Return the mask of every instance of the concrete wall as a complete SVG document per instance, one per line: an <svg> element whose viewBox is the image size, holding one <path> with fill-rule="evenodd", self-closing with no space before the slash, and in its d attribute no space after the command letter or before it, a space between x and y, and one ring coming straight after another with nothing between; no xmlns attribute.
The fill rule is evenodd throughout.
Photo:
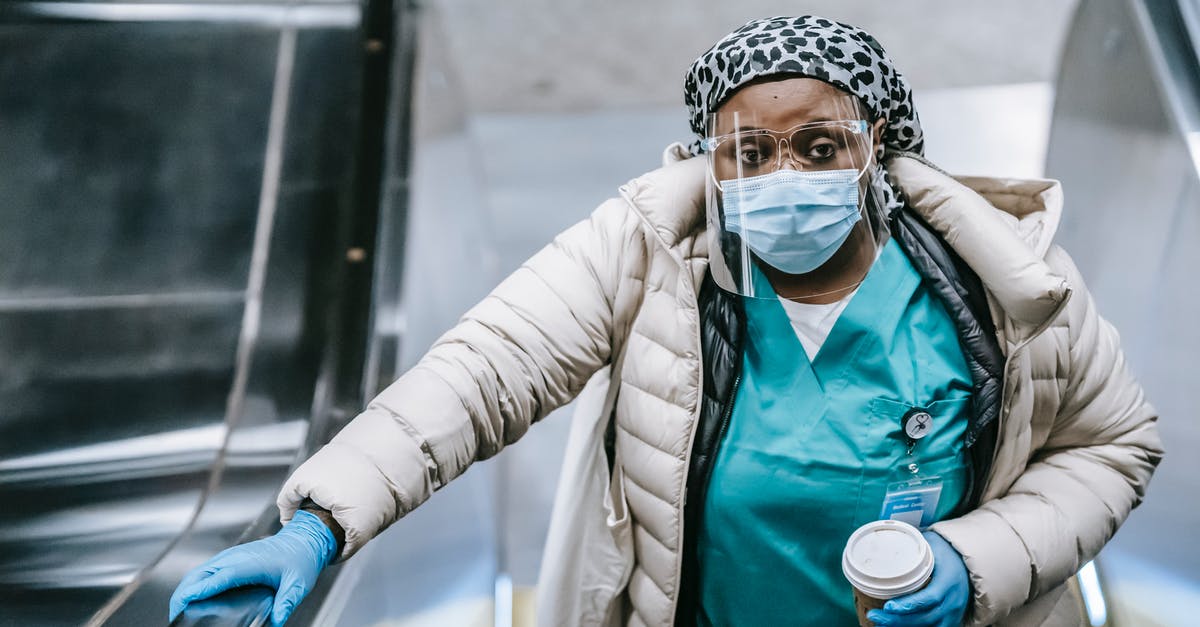
<svg viewBox="0 0 1200 627"><path fill-rule="evenodd" d="M1078 0L1006 0L1000 3L977 0L811 0L807 1L751 0L718 2L711 0L507 0L437 0L429 4L444 20L448 51L464 83L470 111L567 111L613 107L681 104L682 75L691 61L725 33L756 17L813 13L866 28L880 40L916 89L1049 81L1054 78L1067 26Z"/></svg>

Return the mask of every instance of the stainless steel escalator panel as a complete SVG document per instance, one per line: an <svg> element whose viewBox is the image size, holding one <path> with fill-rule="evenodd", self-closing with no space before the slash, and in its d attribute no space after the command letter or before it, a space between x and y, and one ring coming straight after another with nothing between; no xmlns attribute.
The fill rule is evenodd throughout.
<svg viewBox="0 0 1200 627"><path fill-rule="evenodd" d="M5 258L0 282L5 308L0 343L4 409L0 419L0 458L9 463L28 456L221 424L243 304L236 276L245 274L254 203L238 196L239 189L256 187L260 150L243 159L211 159L231 149L235 138L252 139L259 131L252 121L263 113L263 103L243 96L220 108L222 100L255 92L255 84L270 78L233 54L210 59L199 42L212 33L148 29L119 24L64 29L52 24L6 24L0 32L6 62L0 69L5 85L38 85L39 89L5 89L0 97L5 127L0 184L7 190L0 217ZM188 522L207 469L195 465L215 458L214 450L194 452L190 465L159 464L136 482L116 474L98 482L60 468L57 478L30 483L4 473L0 499L20 505L0 513L0 577L5 583L1 615L17 624L78 624L157 555ZM247 70L231 80L215 80L241 63ZM244 43L270 42L269 36L249 32ZM205 195L198 181L222 182ZM202 123L218 107L225 118ZM96 71L100 60L114 71Z"/></svg>
<svg viewBox="0 0 1200 627"><path fill-rule="evenodd" d="M36 309L0 312L0 407L0 460L180 429L186 429L221 421L231 368L230 354L235 346L242 305L239 301L121 308Z"/></svg>

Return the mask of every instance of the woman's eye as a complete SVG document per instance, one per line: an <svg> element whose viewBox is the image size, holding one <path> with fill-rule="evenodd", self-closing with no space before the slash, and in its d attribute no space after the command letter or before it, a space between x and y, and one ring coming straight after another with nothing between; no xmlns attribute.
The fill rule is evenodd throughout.
<svg viewBox="0 0 1200 627"><path fill-rule="evenodd" d="M808 159L821 160L825 160L833 158L836 154L836 146L830 142L825 142L812 145L807 154Z"/></svg>
<svg viewBox="0 0 1200 627"><path fill-rule="evenodd" d="M739 152L739 159L745 165L760 165L771 157L766 150L763 150L761 146L743 146Z"/></svg>

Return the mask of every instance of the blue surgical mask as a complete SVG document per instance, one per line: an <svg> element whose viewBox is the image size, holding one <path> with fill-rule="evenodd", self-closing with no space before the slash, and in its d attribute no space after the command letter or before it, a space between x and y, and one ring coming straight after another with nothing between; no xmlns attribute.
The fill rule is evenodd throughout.
<svg viewBox="0 0 1200 627"><path fill-rule="evenodd" d="M752 178L723 181L723 209L727 231L739 234L751 250L766 263L788 274L803 274L813 271L828 261L844 243L861 217L859 206L859 170L803 171L785 169Z"/></svg>

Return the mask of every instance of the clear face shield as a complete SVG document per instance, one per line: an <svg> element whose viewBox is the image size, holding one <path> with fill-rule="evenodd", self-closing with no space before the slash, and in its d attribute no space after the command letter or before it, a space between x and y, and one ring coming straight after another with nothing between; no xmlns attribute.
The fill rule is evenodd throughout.
<svg viewBox="0 0 1200 627"><path fill-rule="evenodd" d="M708 135L702 144L708 160L707 213L711 272L720 288L743 296L772 299L780 296L803 302L832 302L847 294L864 279L888 233L884 212L872 187L874 169L872 129L854 96L843 96L800 105L793 111L722 111L711 115Z"/></svg>

